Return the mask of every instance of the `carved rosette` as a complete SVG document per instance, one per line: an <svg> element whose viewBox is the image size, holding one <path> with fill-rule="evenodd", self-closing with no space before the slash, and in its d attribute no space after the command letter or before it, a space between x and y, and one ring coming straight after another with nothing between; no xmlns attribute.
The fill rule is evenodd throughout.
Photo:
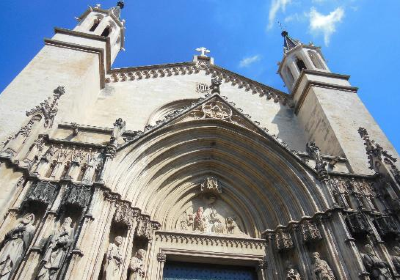
<svg viewBox="0 0 400 280"><path fill-rule="evenodd" d="M322 239L322 236L317 226L314 222L306 220L302 225L301 223L301 231L303 239L303 242L307 243L312 242L318 241Z"/></svg>
<svg viewBox="0 0 400 280"><path fill-rule="evenodd" d="M279 229L275 235L276 246L278 250L278 251L282 251L289 250L295 247L290 233L286 230Z"/></svg>
<svg viewBox="0 0 400 280"><path fill-rule="evenodd" d="M128 202L122 202L117 204L117 209L114 218L114 222L119 223L125 224L129 229L133 226L134 220L138 215L139 210L132 209Z"/></svg>

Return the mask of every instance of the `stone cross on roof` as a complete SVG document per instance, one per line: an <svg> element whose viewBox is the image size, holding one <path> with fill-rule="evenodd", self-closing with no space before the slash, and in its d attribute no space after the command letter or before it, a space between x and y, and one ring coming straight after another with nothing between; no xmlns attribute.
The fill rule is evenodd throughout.
<svg viewBox="0 0 400 280"><path fill-rule="evenodd" d="M197 52L201 52L200 56L203 57L207 57L207 55L205 54L210 53L210 49L209 51L208 49L204 47L201 47L196 49Z"/></svg>

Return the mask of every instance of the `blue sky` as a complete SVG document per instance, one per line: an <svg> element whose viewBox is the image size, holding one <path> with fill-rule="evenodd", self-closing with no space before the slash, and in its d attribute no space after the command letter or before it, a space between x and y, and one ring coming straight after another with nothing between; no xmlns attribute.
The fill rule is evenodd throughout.
<svg viewBox="0 0 400 280"><path fill-rule="evenodd" d="M332 72L351 75L351 84L360 88L359 95L378 123L395 146L400 152L400 134L399 130L400 110L400 91L396 82L400 80L400 38L399 34L400 18L400 1L396 0L216 0L156 0L150 1L126 0L126 7L123 11L123 16L126 20L126 51L120 53L113 67L122 67L190 61L197 47L204 46L210 49L217 65L238 73L284 91L283 83L277 74L277 63L282 57L282 42L278 20L288 30L291 36L307 43L311 41L320 46ZM53 27L73 28L76 24L74 17L84 12L88 5L102 4L105 9L113 5L117 2L108 0L93 2L82 0L36 0L34 1L3 1L2 6L3 14L0 18L0 31L3 35L0 42L0 90L1 92L37 53L43 46L43 38L53 37Z"/></svg>

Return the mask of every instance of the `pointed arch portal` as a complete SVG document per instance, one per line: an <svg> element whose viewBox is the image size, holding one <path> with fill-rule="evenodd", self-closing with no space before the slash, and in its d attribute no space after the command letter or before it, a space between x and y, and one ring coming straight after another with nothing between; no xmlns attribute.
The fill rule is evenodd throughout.
<svg viewBox="0 0 400 280"><path fill-rule="evenodd" d="M310 169L283 146L219 97L214 97L200 105L207 113L195 107L164 126L125 146L114 162L112 177L108 178L116 192L121 193L123 197L161 223L163 230L182 230L183 217L193 219L193 224L197 211L201 208L206 216L214 215L225 224L230 217L235 219L236 233L260 239L262 231L280 226L327 209L323 193L326 191L317 184ZM209 178L214 178L221 190L208 193L201 190L201 185ZM210 114L215 113L213 117L199 117L199 114ZM226 227L221 233L228 233Z"/></svg>

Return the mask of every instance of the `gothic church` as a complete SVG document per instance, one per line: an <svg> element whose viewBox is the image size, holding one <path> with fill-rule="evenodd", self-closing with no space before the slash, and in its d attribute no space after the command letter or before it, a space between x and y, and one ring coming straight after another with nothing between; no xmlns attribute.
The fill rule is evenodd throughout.
<svg viewBox="0 0 400 280"><path fill-rule="evenodd" d="M125 21L120 18L124 3L119 1L117 6L105 10L99 5L91 7L78 18L79 22L73 30L56 28L53 38L44 40L44 47L0 95L0 280L51 280L62 279L91 280L153 280L200 279L261 280L304 279L327 280L362 279L367 280L400 279L400 167L396 160L399 156L358 97L356 88L349 83L349 76L331 72L319 47L297 41L283 31L284 49L278 70L289 92L285 93L217 66L206 48L198 48L199 54L187 62L115 69L111 65L124 45Z"/></svg>

